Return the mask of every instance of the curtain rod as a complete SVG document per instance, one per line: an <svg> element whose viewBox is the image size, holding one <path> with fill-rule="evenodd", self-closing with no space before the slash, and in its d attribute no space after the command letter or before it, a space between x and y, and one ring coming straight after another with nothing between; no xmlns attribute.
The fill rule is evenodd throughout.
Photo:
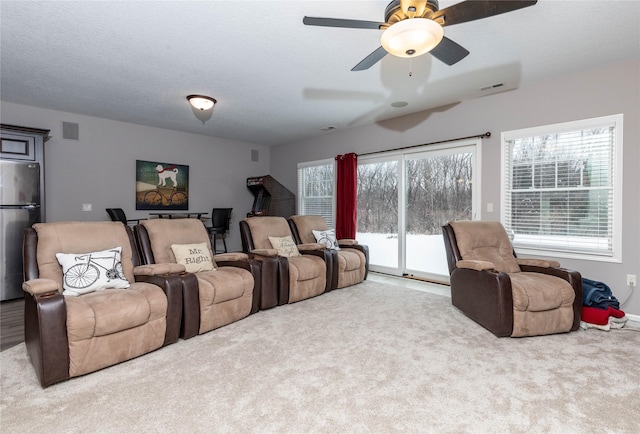
<svg viewBox="0 0 640 434"><path fill-rule="evenodd" d="M396 148L385 150L370 152L366 153L358 154L358 156L362 156L371 155L382 153L395 151L408 149L425 146L444 143L455 141L468 139L475 138L487 138L491 137L491 132L487 132L479 135L475 135L464 137L452 139L438 141L429 143Z"/></svg>

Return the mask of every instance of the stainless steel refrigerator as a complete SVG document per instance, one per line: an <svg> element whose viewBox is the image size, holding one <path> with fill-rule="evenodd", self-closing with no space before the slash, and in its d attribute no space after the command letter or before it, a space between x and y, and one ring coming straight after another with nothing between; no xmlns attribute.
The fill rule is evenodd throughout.
<svg viewBox="0 0 640 434"><path fill-rule="evenodd" d="M0 301L24 297L24 293L21 288L23 280L23 266L22 247L24 230L33 224L42 221L42 212L40 196L40 164L36 162L26 162L10 160L0 160L0 231L1 243L0 274Z"/></svg>

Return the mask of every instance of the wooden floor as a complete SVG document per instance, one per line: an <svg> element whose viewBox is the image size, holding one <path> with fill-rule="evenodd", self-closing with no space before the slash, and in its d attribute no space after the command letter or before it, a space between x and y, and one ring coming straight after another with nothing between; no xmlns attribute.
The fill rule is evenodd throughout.
<svg viewBox="0 0 640 434"><path fill-rule="evenodd" d="M0 302L0 351L10 348L20 343L24 342L24 323L23 319L24 315L24 299L18 299L16 300L12 300Z"/></svg>

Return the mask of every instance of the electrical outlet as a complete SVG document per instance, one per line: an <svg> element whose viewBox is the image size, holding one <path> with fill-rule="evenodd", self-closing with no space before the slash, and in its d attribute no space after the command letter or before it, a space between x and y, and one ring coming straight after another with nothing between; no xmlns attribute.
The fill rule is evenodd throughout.
<svg viewBox="0 0 640 434"><path fill-rule="evenodd" d="M82 206L82 211L92 211L92 204L83 203Z"/></svg>
<svg viewBox="0 0 640 434"><path fill-rule="evenodd" d="M636 286L636 275L627 275L627 286Z"/></svg>
<svg viewBox="0 0 640 434"><path fill-rule="evenodd" d="M494 212L494 204L492 203L487 203L487 212L491 213Z"/></svg>

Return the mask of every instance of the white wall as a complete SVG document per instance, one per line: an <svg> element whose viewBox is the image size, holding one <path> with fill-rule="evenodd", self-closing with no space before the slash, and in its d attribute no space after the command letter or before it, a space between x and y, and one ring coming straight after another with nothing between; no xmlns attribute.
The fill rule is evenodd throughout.
<svg viewBox="0 0 640 434"><path fill-rule="evenodd" d="M296 163L324 159L348 152L361 153L427 143L488 132L493 136L483 140L481 201L483 210L489 202L494 204L494 213L483 213L482 218L488 220L500 220L500 133L504 131L589 118L620 113L624 113L623 222L623 264L559 259L564 266L578 270L586 277L606 282L622 302L631 291L626 285L626 274L640 275L640 62L634 61L592 70L539 83L528 87L463 102L441 112L423 112L372 125L327 133L321 137L271 148L272 175L292 191L297 191ZM640 288L636 288L635 293L623 309L629 313L640 316Z"/></svg>
<svg viewBox="0 0 640 434"><path fill-rule="evenodd" d="M227 245L232 250L241 250L238 222L250 211L254 196L246 189L246 178L269 174L269 147L162 129L4 102L0 106L2 123L50 130L51 138L45 145L46 221L76 220L81 221L109 220L105 209L111 207L123 208L128 218L148 218L148 211L135 211L135 180L136 160L156 161L189 165L189 211L205 211L210 213L213 207L230 207L234 209ZM77 123L79 127L79 140L62 139L62 121ZM252 149L259 151L259 162L251 162ZM94 211L82 212L82 203L91 203Z"/></svg>

